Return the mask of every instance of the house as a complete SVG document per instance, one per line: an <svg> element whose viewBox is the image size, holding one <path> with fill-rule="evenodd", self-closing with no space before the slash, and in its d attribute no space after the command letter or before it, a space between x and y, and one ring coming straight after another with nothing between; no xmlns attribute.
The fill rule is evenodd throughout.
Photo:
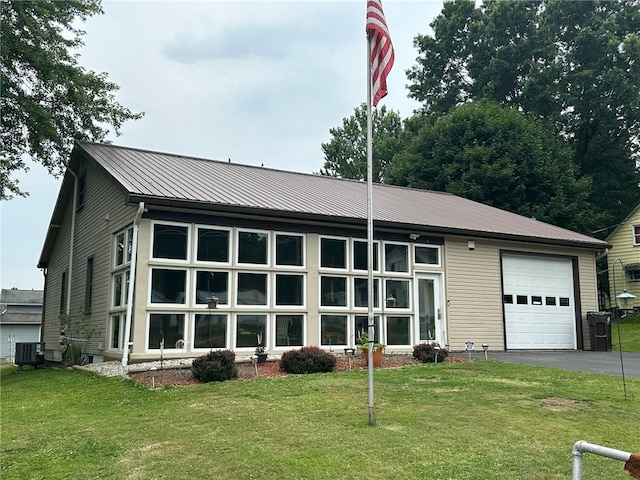
<svg viewBox="0 0 640 480"><path fill-rule="evenodd" d="M213 349L228 348L241 355L253 353L261 333L268 352L276 354L305 345L317 345L331 352L354 346L356 336L367 325L367 186L362 182L263 168L96 143L76 142L49 225L38 266L46 271L44 339L47 361L62 358L60 312L81 319L97 333L85 343L92 360L121 359L122 363L199 356ZM467 341L489 344L491 349L589 349L589 332L585 313L597 310L595 255L605 252L606 242L452 195L386 185L373 186L374 231L373 258L376 340L387 345L387 352L410 352L417 342L436 342L463 351ZM216 297L216 307L209 307L209 299Z"/></svg>
<svg viewBox="0 0 640 480"><path fill-rule="evenodd" d="M605 240L611 245L607 255L608 272L611 304L617 308L640 309L640 204L639 202ZM621 299L616 297L626 291L636 298Z"/></svg>
<svg viewBox="0 0 640 480"><path fill-rule="evenodd" d="M7 361L15 355L15 342L40 342L43 303L43 290L24 290L13 288L11 289L2 289L0 293L0 361Z"/></svg>

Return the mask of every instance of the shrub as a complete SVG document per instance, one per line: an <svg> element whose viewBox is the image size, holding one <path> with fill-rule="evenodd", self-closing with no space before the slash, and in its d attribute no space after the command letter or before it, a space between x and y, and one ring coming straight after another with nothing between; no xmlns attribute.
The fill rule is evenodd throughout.
<svg viewBox="0 0 640 480"><path fill-rule="evenodd" d="M442 362L447 357L449 352L446 349L442 348L436 351L433 346L438 346L437 344L423 343L422 344L418 344L413 347L413 357L423 363L434 363L436 360L436 354L437 356L437 363Z"/></svg>
<svg viewBox="0 0 640 480"><path fill-rule="evenodd" d="M224 381L232 379L237 377L237 368L235 364L235 353L229 350L221 350L217 351L212 351L204 355L193 360L191 370L196 379L203 382Z"/></svg>
<svg viewBox="0 0 640 480"><path fill-rule="evenodd" d="M280 363L280 368L288 373L295 374L302 374L313 373L330 372L334 369L336 362L335 356L323 350L316 346L309 346L296 350L287 351L283 354Z"/></svg>

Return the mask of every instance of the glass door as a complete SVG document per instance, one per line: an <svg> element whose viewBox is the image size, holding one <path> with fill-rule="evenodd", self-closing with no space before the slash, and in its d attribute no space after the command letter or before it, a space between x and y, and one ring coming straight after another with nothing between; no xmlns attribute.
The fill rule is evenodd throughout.
<svg viewBox="0 0 640 480"><path fill-rule="evenodd" d="M441 276L436 274L416 274L416 289L418 325L418 331L417 333L418 343L432 342L436 342L443 346L445 345L444 314L441 293Z"/></svg>

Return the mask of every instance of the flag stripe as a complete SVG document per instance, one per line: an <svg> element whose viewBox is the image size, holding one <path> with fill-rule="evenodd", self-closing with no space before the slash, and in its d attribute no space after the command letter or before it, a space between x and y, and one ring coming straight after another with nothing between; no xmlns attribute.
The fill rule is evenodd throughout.
<svg viewBox="0 0 640 480"><path fill-rule="evenodd" d="M386 79L394 63L394 51L382 8L381 0L369 0L367 4L366 30L368 37L371 67L372 100L373 106L376 106L380 99L387 95L387 90Z"/></svg>

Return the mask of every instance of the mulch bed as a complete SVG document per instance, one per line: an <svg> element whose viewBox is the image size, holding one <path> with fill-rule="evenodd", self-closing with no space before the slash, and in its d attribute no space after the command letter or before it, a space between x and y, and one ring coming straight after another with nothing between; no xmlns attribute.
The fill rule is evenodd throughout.
<svg viewBox="0 0 640 480"><path fill-rule="evenodd" d="M157 388L167 386L182 386L197 385L203 383L194 378L190 368L180 368L131 373L129 377L138 382ZM365 359L361 356L350 357L344 356L337 356L334 371L361 370L367 369ZM409 355L389 355L383 357L382 368L394 368L421 363ZM258 377L276 377L289 375L281 370L279 361L268 361L258 365ZM248 380L256 378L255 366L251 363L237 363L238 375L237 380ZM469 361L467 358L449 355L445 361L449 363L457 363Z"/></svg>

